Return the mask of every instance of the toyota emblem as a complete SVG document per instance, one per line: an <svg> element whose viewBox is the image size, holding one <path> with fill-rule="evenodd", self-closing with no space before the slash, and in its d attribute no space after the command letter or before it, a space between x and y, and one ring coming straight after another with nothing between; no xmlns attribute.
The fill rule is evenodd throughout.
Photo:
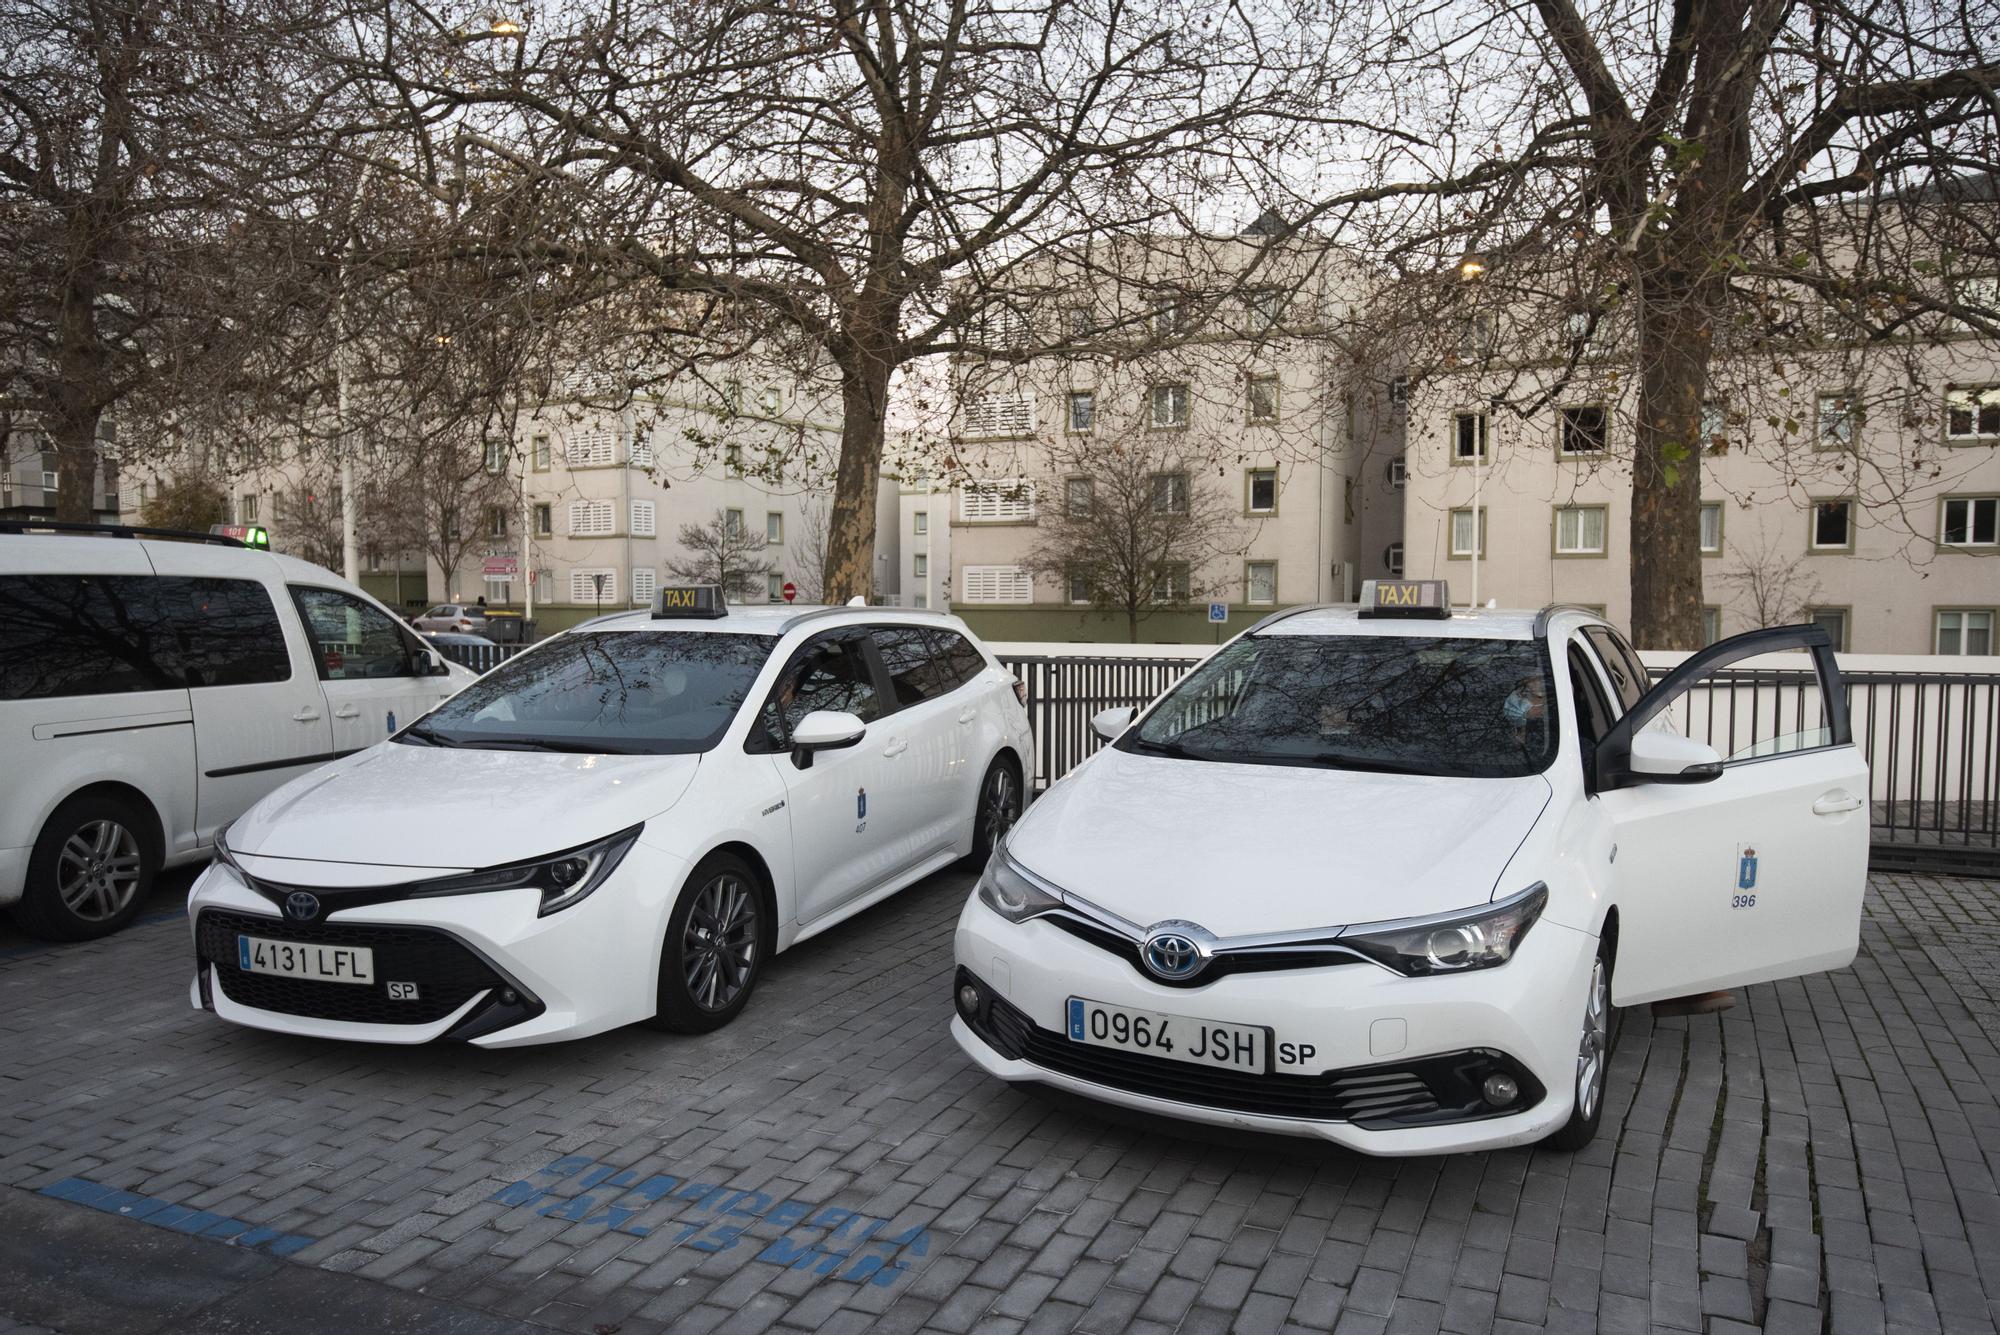
<svg viewBox="0 0 2000 1335"><path fill-rule="evenodd" d="M1178 981L1193 977L1206 963L1202 949L1191 935L1176 930L1160 930L1150 935L1144 944L1143 957L1148 970L1162 979Z"/></svg>
<svg viewBox="0 0 2000 1335"><path fill-rule="evenodd" d="M294 891L285 899L284 908L286 916L296 921L311 921L320 914L320 901L313 894L303 891Z"/></svg>

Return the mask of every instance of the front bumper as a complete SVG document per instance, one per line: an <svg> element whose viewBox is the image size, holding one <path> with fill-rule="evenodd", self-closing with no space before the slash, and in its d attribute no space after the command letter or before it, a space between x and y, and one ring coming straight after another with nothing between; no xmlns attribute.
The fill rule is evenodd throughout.
<svg viewBox="0 0 2000 1335"><path fill-rule="evenodd" d="M321 921L297 925L218 861L194 885L189 904L198 965L190 1001L238 1024L285 1033L369 1042L418 1043L444 1038L490 1047L509 1047L584 1036L649 1018L656 1010L657 974L667 915L687 870L684 861L640 840L610 877L584 900L549 917L538 917L539 893L520 890L384 902L330 911ZM329 945L364 946L376 952L374 983L312 982L249 973L236 966L236 938L243 934ZM390 998L389 982L415 983L415 999Z"/></svg>
<svg viewBox="0 0 2000 1335"><path fill-rule="evenodd" d="M1372 1154L1411 1155L1486 1149L1535 1142L1562 1126L1571 1112L1577 1037L1595 938L1544 920L1536 924L1508 965L1453 977L1405 978L1370 963L1229 975L1201 987L1169 987L1149 980L1121 959L1046 922L1008 923L974 896L961 916L955 944L958 963L982 989L1005 1002L990 1015L954 1015L953 1036L981 1068L1004 1080L1038 1082L1125 1107L1204 1123L1319 1138ZM1279 1056L1265 1075L1237 1075L1179 1062L1072 1044L1064 1036L1067 1001L1073 996L1144 1010L1271 1028ZM1522 1094L1507 1109L1493 1111L1469 1096L1485 1073L1515 1075Z"/></svg>

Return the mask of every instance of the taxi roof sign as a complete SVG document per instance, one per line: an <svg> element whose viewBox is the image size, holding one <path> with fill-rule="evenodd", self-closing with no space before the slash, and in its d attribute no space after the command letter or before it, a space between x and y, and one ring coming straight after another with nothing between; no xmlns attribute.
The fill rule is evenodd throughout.
<svg viewBox="0 0 2000 1335"><path fill-rule="evenodd" d="M211 534L235 539L247 547L268 551L270 545L268 530L257 524L212 524L209 530Z"/></svg>
<svg viewBox="0 0 2000 1335"><path fill-rule="evenodd" d="M1447 581L1438 580L1367 580L1362 583L1360 618L1389 617L1447 619L1451 616Z"/></svg>
<svg viewBox="0 0 2000 1335"><path fill-rule="evenodd" d="M718 619L727 616L728 610L722 587L716 585L664 586L658 590L653 600L652 615L653 619Z"/></svg>

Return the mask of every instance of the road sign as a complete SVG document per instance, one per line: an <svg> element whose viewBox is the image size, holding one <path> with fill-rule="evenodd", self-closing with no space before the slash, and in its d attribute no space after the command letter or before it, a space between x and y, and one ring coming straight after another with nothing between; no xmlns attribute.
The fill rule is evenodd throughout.
<svg viewBox="0 0 2000 1335"><path fill-rule="evenodd" d="M792 603L797 595L797 586L788 580L782 585L781 592L785 603Z"/></svg>
<svg viewBox="0 0 2000 1335"><path fill-rule="evenodd" d="M1228 620L1229 610L1226 602L1209 602L1208 607L1208 620L1212 623L1223 623Z"/></svg>
<svg viewBox="0 0 2000 1335"><path fill-rule="evenodd" d="M511 555L490 555L484 558L483 573L488 579L499 578L503 579L514 577L518 572L518 558Z"/></svg>

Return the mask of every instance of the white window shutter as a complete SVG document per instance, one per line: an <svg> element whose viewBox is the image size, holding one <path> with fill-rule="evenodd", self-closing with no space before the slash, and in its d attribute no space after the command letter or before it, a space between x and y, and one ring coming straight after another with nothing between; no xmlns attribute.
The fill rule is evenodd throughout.
<svg viewBox="0 0 2000 1335"><path fill-rule="evenodd" d="M631 504L630 532L633 537L656 536L656 502L644 500L633 500Z"/></svg>
<svg viewBox="0 0 2000 1335"><path fill-rule="evenodd" d="M571 570L571 602L590 606L599 600L595 577L600 575L605 576L601 599L607 604L615 601L617 597L616 571L612 569L596 568L579 568Z"/></svg>
<svg viewBox="0 0 2000 1335"><path fill-rule="evenodd" d="M965 566L962 571L962 599L968 602L1010 603L1032 601L1032 580L1028 571L1018 566Z"/></svg>
<svg viewBox="0 0 2000 1335"><path fill-rule="evenodd" d="M657 586L657 573L652 567L634 567L631 574L631 603L636 604L650 604L656 592Z"/></svg>

